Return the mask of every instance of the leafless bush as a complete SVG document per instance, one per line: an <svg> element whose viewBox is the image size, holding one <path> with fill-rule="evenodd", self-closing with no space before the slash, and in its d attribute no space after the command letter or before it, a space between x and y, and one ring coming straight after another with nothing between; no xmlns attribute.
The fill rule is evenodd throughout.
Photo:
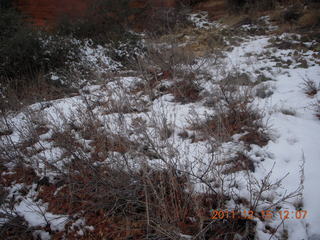
<svg viewBox="0 0 320 240"><path fill-rule="evenodd" d="M137 91L143 91L149 95L151 100L169 92L174 96L176 101L184 103L194 102L200 100L201 98L200 94L202 90L198 79L202 77L204 74L201 68L206 62L206 58L200 59L202 60L197 59L190 49L179 45L179 41L174 34L169 34L162 40L166 43L161 43L162 48L159 48L160 43L158 41L159 36L152 36L148 41L145 55L138 57L133 64L144 81L142 85L137 88Z"/></svg>
<svg viewBox="0 0 320 240"><path fill-rule="evenodd" d="M24 218L18 215L14 208L14 198L8 199L8 191L5 190L3 185L2 179L0 179L0 184L1 182L0 189L0 239L14 239L18 240L27 239L34 239L32 234L34 230L33 228L29 227L27 223Z"/></svg>
<svg viewBox="0 0 320 240"><path fill-rule="evenodd" d="M149 32L155 34L165 34L169 32L171 32L186 25L187 24L189 20L186 13L190 12L190 8L187 5L183 6L184 5L174 8L173 7L169 8L161 8L157 7L150 10L150 14L148 16L147 21L144 22L144 28Z"/></svg>
<svg viewBox="0 0 320 240"><path fill-rule="evenodd" d="M193 157L190 152L183 153L175 141L175 122L164 109L151 110L132 117L130 125L125 110L117 106L117 111L107 112L106 116L101 117L104 105L84 95L80 105L68 114L56 109L57 114L51 119L40 112L48 107L40 104L38 108L25 114L27 118L24 127L7 125L20 135L22 141L9 149L16 147L22 157L21 162L35 171L28 173L29 179L20 180L29 184L37 183L37 197L48 204L48 212L72 216L64 233L67 238L79 238L71 228L73 217L83 217L88 225L94 226L93 230L84 233L83 239L93 237L112 239L183 239L189 237L196 239L220 238L231 239L246 237L254 238L254 222L248 219L224 219L212 220L210 213L212 209L224 209L230 199L236 199L235 189L239 183L237 177L239 171L247 170L251 180L249 185L252 190L252 200L249 205L258 206L266 199L258 198L261 187L265 192L276 186L269 183L264 185L252 179L249 158L238 154L239 159L228 159L215 147L237 133L244 134L243 141L259 144L260 140L255 134L265 136L259 131L261 116L254 107L249 89L223 84L217 86L217 92L212 107L215 113L209 119L207 126L212 126L206 135L202 124L198 131L206 137L208 149L199 156ZM43 153L54 149L59 149L59 154L52 159ZM15 168L15 174L9 182L17 181L22 174ZM230 165L243 161L242 168L229 168ZM7 161L15 162L15 155L5 155ZM51 144L42 144L45 140ZM7 141L9 145L13 142Z"/></svg>
<svg viewBox="0 0 320 240"><path fill-rule="evenodd" d="M33 236L34 229L30 228L27 223L22 217L15 215L8 215L8 214L4 217L8 218L7 219L5 223L3 224L0 223L0 238L4 239L21 240L23 239L30 240L34 239ZM3 218L4 216L1 216L3 214L0 214L0 216L1 217Z"/></svg>
<svg viewBox="0 0 320 240"><path fill-rule="evenodd" d="M296 190L288 193L284 193L280 198L276 200L268 198L265 194L269 191L280 188L284 179L288 176L288 174L273 183L270 178L273 172L273 168L260 180L248 175L247 181L248 181L247 187L250 194L249 205L251 210L256 211L258 207L263 207L264 210L271 209L285 202L290 199L298 197L301 195L302 186L298 186Z"/></svg>
<svg viewBox="0 0 320 240"><path fill-rule="evenodd" d="M235 134L248 132L241 139L248 143L254 143L260 145L265 145L269 139L259 129L264 127L261 121L262 115L256 107L252 104L253 99L250 88L243 88L223 83L219 84L216 92L217 94L212 101L212 106L215 113L211 116L207 116L206 122L194 122L191 118L191 128L200 132L201 134L200 139L209 139L213 136L219 142L223 142L229 139Z"/></svg>
<svg viewBox="0 0 320 240"><path fill-rule="evenodd" d="M0 109L3 111L14 111L21 110L25 107L31 104L41 101L47 101L56 99L61 98L68 95L76 94L78 92L74 89L58 84L48 81L47 77L43 72L33 73L33 83L26 83L23 76L12 79L6 78L2 75L0 78L3 78L1 85L1 89L0 96L2 97L2 101L0 103ZM19 88L19 91L16 89ZM6 83L10 82L10 84Z"/></svg>
<svg viewBox="0 0 320 240"><path fill-rule="evenodd" d="M304 79L303 86L303 90L305 93L306 94L312 97L313 96L317 94L319 90L319 88L320 86L317 86L316 82L314 80L308 79Z"/></svg>
<svg viewBox="0 0 320 240"><path fill-rule="evenodd" d="M181 67L181 65L190 65L194 61L194 57L190 51L185 51L183 48L179 47L179 44L176 38L173 35L166 43L162 43L163 46L160 50L159 47L160 43L156 40L161 36L155 35L157 36L150 36L146 48L146 54L138 59L138 65L136 68L142 72L140 73L165 73L170 75L168 76L174 77L177 72Z"/></svg>

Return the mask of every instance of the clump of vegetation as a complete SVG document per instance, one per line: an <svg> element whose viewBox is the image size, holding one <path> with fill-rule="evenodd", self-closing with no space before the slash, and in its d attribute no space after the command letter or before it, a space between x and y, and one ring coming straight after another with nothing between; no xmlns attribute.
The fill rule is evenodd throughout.
<svg viewBox="0 0 320 240"><path fill-rule="evenodd" d="M169 92L175 97L175 100L184 103L194 102L200 100L200 95L201 89L194 79L190 79L186 78L180 81L176 81L172 87L171 87Z"/></svg>
<svg viewBox="0 0 320 240"><path fill-rule="evenodd" d="M315 81L308 79L304 79L303 85L303 89L304 93L311 97L316 95L318 92L320 88L320 84L318 87Z"/></svg>
<svg viewBox="0 0 320 240"><path fill-rule="evenodd" d="M251 9L262 10L272 9L276 6L277 0L226 0L226 5L230 11L235 12L240 10L243 11L248 11Z"/></svg>
<svg viewBox="0 0 320 240"><path fill-rule="evenodd" d="M0 55L2 56L0 60L0 84L2 89L1 93L2 97L8 98L10 94L14 94L14 98L21 98L26 90L34 89L46 85L47 88L50 84L49 72L67 67L68 63L77 61L79 58L79 51L76 43L67 38L51 35L30 25L28 19L15 9L7 8L0 8ZM56 82L54 87L57 87Z"/></svg>
<svg viewBox="0 0 320 240"><path fill-rule="evenodd" d="M31 103L42 98L49 99L56 94L56 97L61 96L61 92L70 92L71 87L78 84L70 81L82 81L91 77L90 74L94 75L93 71L82 58L83 54L80 48L81 43L91 42L95 44L103 45L108 44L108 48L117 50L111 50L107 53L111 58L117 62L128 62L128 56L142 48L138 43L139 35L129 32L125 21L119 21L132 13L129 9L129 1L124 0L122 1L96 1L85 16L75 19L69 18L65 18L54 30L49 32L32 25L28 18L16 9L11 6L11 1L1 2L0 15L0 55L3 56L0 60L0 82L1 90L0 95L4 100L1 108L8 107L8 103L15 108L20 101ZM50 91L50 96L29 96L35 93L46 93ZM52 78L53 75L59 75L56 77Z"/></svg>
<svg viewBox="0 0 320 240"><path fill-rule="evenodd" d="M223 142L230 139L234 134L244 134L244 136L240 139L246 143L251 144L255 144L261 146L265 146L269 140L268 136L264 131L266 128L262 122L263 114L259 112L253 104L253 97L250 89L242 90L238 87L221 82L217 90L216 96L213 100L213 109L215 110L215 114L207 117L206 121L196 121L191 121L191 129L197 131L200 135L197 140L205 140L213 138L217 141Z"/></svg>
<svg viewBox="0 0 320 240"><path fill-rule="evenodd" d="M135 40L136 35L131 33L128 31L129 25L128 18L134 14L138 14L139 10L130 7L130 0L120 0L116 1L112 0L97 0L92 3L90 7L83 16L76 18L72 18L65 16L61 16L61 18L56 29L58 34L65 35L71 35L78 39L92 39L96 43L103 44L113 42L126 41L129 39Z"/></svg>

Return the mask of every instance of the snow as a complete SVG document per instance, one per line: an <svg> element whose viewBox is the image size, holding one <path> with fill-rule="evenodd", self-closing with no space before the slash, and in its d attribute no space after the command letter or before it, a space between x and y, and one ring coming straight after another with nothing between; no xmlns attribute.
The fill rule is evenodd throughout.
<svg viewBox="0 0 320 240"><path fill-rule="evenodd" d="M206 29L217 28L224 28L224 24L223 26L221 23L214 21L209 21L208 17L208 13L204 11L200 11L196 13L189 14L189 19L196 27L201 29L202 28Z"/></svg>
<svg viewBox="0 0 320 240"><path fill-rule="evenodd" d="M256 99L256 103L260 106L262 112L267 113L264 119L271 128L272 135L268 145L262 149L258 148L257 151L265 155L265 160L259 163L255 173L254 174L257 179L261 178L274 166L272 173L272 180L276 181L284 176L288 173L289 175L283 180L282 188L278 189L278 193L282 193L294 191L300 187L303 189L303 209L307 210L308 214L307 218L302 220L296 219L290 219L284 223L289 233L289 239L320 239L320 192L317 185L320 181L319 168L320 170L320 121L317 119L311 106L313 105L318 97L311 98L304 93L302 89L303 81L306 79L315 81L317 87L320 82L320 65L313 64L312 51L308 51L303 53L304 58L308 61L309 67L305 69L295 67L295 59L289 55L295 50L273 50L269 45L270 36L250 37L238 47L234 47L232 51L226 53L226 58L221 65L228 71L235 69L240 72L249 73L253 80L257 75L255 71L267 66L271 68L264 74L271 76L273 80L261 84L266 84L271 86L273 94L269 97L265 99ZM278 56L285 60L291 59L294 64L287 69L276 67L271 58L268 57L270 51L273 52L273 56ZM259 239L268 239L271 237L261 232L262 226L259 232L260 223L257 228ZM282 114L281 109L288 109L294 112L294 116ZM213 75L218 72L215 67L208 65L207 67ZM289 208L293 209L292 202L283 206L284 209ZM255 155L254 147L248 154L254 159ZM291 37L285 34L281 37ZM242 191L243 197L246 194Z"/></svg>
<svg viewBox="0 0 320 240"><path fill-rule="evenodd" d="M280 226L288 231L289 240L320 240L320 192L317 185L320 181L320 122L314 114L312 106L320 97L320 93L313 97L307 96L301 88L305 79L313 80L320 87L320 67L316 62L311 51L301 52L299 56L308 62L308 67L304 69L297 67L300 61L294 55L295 49L280 50L271 45L272 35L250 36L239 46L234 46L232 50L223 52L224 57L217 65L208 60L201 68L206 71L217 81L224 79L227 73L235 71L248 74L253 83L261 73L270 79L254 87L254 92L260 87L267 86L271 93L264 98L255 98L254 104L265 114L263 120L268 126L271 139L265 147L251 145L250 150L246 150L243 142L239 142L240 135L236 135L228 142L223 143L215 149L217 153L212 153L211 142L183 140L178 136L179 132L188 128L190 118L196 116L203 120L207 116L215 112L211 109L204 106L202 101L194 103L182 104L175 102L172 95L168 94L159 97L152 101L146 96L128 96L129 91L141 80L138 76L120 77L111 80L102 85L92 85L82 88L79 96L30 105L24 112L11 116L10 121L14 131L10 137L14 143L22 143L19 131L28 124L28 111L41 112L49 121L51 126L63 130L67 119L73 119L75 125L79 119L73 115L85 107L85 98L90 102L107 103L110 108L113 103L121 103L121 107L126 106L145 107L146 112L122 114L115 112L102 114L99 107L92 110L108 129L121 134L126 134L133 129L128 126L133 117L140 117L147 122L149 135L156 138L158 133L151 127L165 120L174 130L173 136L159 143L159 148L173 157L169 159L183 170L187 170L188 163L194 164L194 172L201 173L206 169L209 159L217 157L217 163L231 159L238 152L242 152L252 159L255 165L255 172L249 174L252 179L262 180L271 170L270 183L283 179L281 185L263 194L266 199L277 202L283 195L301 189L303 208L308 211L307 219L288 219ZM61 216L47 212L46 205L37 202L29 195L14 206L18 214L24 217L30 226L34 227L50 225L52 230L63 231L69 216ZM31 147L41 151L30 158L30 162L45 159L55 164L58 169L63 169L64 162L60 161L64 152L61 148L53 146L48 140L52 137L52 129L40 136L39 141ZM82 50L82 60L98 67L100 72L117 70L122 66L107 57L107 49L101 46L93 47L88 41ZM264 222L256 218L257 225L256 230L258 240L276 239L281 236L272 236L265 231L266 223L275 228L282 223L278 216L271 220ZM206 29L224 27L217 23L208 22L206 13L190 14L190 19L197 27ZM239 184L239 189L227 189L227 191L237 191L237 195L247 199L251 197L247 187L246 173L240 173L234 178ZM93 226L85 226L85 219L79 219L70 227L77 230L78 235L82 236L86 229L93 230ZM296 211L295 205L301 198L296 197L280 204L282 209ZM291 60L292 64L286 68L277 66L273 56L284 61ZM24 185L16 184L9 189L9 196L15 196ZM286 39L297 42L301 37L289 34L282 34L278 39ZM210 93L217 82L202 82L201 86ZM51 239L48 232L38 231L34 233L42 239ZM141 136L129 133L130 140L142 141ZM161 160L155 159L150 164L161 167ZM201 192L204 187L195 183L195 190ZM257 207L261 210L267 206L267 200ZM80 142L89 148L89 142L79 138ZM45 165L39 163L38 167L45 172ZM51 80L59 80L58 76L53 74ZM268 23L269 18L265 17L260 19ZM229 205L231 209L235 204L230 201ZM253 26L242 26L247 30ZM284 110L289 110L292 114L286 114ZM3 144L8 140L1 137ZM314 42L304 44L310 47ZM121 125L114 119L121 119Z"/></svg>
<svg viewBox="0 0 320 240"><path fill-rule="evenodd" d="M320 139L320 122L314 115L310 107L313 100L304 94L301 88L302 79L301 76L307 76L315 81L319 81L320 70L319 66L315 67L311 67L305 70L291 69L289 72L290 77L283 75L278 76L276 80L276 90L270 100L273 103L270 110L277 107L279 104L295 110L296 116L285 115L280 112L276 112L271 115L269 121L279 137L274 141L269 143L265 150L273 153L274 157L273 161L266 161L263 165L270 165L275 161L276 166L273 172L275 178L279 178L288 172L289 176L284 180L285 190L290 191L298 187L302 177L304 178L303 185L303 195L304 207L308 212L308 216L306 220L308 235L318 234L320 237L320 209L319 204L320 196L320 192L317 185L320 180L319 172L320 166L320 151L319 147ZM295 231L289 239L301 239L299 235ZM301 165L304 169L304 175L300 177L301 171ZM292 229L297 229L293 225Z"/></svg>
<svg viewBox="0 0 320 240"><path fill-rule="evenodd" d="M30 227L37 227L39 226L44 227L48 225L49 225L52 230L55 231L63 231L67 222L68 218L67 216L56 215L48 212L46 211L45 207L40 205L41 204L36 203L31 199L29 198L25 198L27 199L23 199L20 203L15 206L15 208L17 212L20 216L23 216L28 223Z"/></svg>

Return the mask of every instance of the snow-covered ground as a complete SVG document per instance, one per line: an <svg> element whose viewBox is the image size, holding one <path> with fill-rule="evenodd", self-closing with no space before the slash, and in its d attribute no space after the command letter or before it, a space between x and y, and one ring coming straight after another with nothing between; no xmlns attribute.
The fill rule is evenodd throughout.
<svg viewBox="0 0 320 240"><path fill-rule="evenodd" d="M319 62L315 64L316 59L311 58L314 52L310 51L304 52L303 55L308 62L309 67L305 68L296 67L294 58L287 57L294 55L294 49L290 50L270 49L269 44L270 36L263 36L261 37L255 37L237 47L231 52L227 54L227 65L230 69L235 67L241 71L252 75L256 77L255 73L258 69L269 67L267 71L263 70L264 74L272 80L262 83L270 88L273 93L270 97L263 99L256 98L256 100L262 111L266 113L265 120L270 127L272 140L267 146L263 147L262 151L268 152L271 157L260 163L255 175L259 178L265 175L268 170L272 169L272 177L273 181L280 179L287 174L289 175L284 179L280 192L288 192L293 191L301 185L302 189L303 208L309 212L305 220L298 220L291 213L294 208L289 204L283 209L289 209L291 214L289 219L284 223L288 227L289 239L320 239L320 204L319 206L320 194L317 185L320 180L320 176L318 172L320 168L320 150L319 146L320 140L320 121L315 115L314 105L315 105L320 96L319 91L316 96L310 97L304 91L304 81L310 80L315 82L315 86L320 86L320 69ZM291 59L294 63L286 69L276 66L266 53L271 51L273 56L278 56L284 60Z"/></svg>
<svg viewBox="0 0 320 240"><path fill-rule="evenodd" d="M233 46L233 50L224 52L224 58L215 66L210 60L200 68L209 73L216 81L225 78L225 73L234 71L247 74L252 81L256 81L262 74L265 78L261 83L254 85L253 92L261 88L266 89L270 93L262 98L258 93L255 97L254 103L264 115L263 122L268 126L268 133L271 139L266 146L261 147L254 145L247 151L236 135L231 141L223 143L219 148L220 158L227 158L239 151L246 151L246 155L254 160L255 172L249 173L251 177L261 181L272 170L269 181L276 182L286 176L278 187L267 192L275 203L285 195L298 189L302 194L279 204L282 211L288 210L290 214L283 224L277 209L273 208L274 219L263 222L256 217L257 227L257 239L280 239L283 229L288 230L288 240L313 240L320 239L320 191L317 185L320 181L320 120L315 116L314 105L320 97L320 91L314 96L308 96L303 89L303 83L307 80L314 81L316 85L320 87L320 70L319 61L314 56L317 52L292 49L278 49L272 42L274 36L271 34L263 36L250 36L238 46ZM171 94L166 94L153 100L144 95L136 96L129 91L142 79L138 76L119 78L101 85L89 86L83 89L80 96L43 103L34 104L28 108L47 116L55 125L63 128L65 123L62 116L70 117L88 102L100 103L93 107L93 112L98 115L99 119L114 131L123 134L130 132L129 126L133 118L140 117L148 121L151 135L156 134L151 124L160 123L164 119L173 127L174 133L161 146L168 154L174 150L177 154L175 163L182 168L188 162L195 163L200 173L205 167L208 159L212 158L212 154L208 150L208 142L202 141L196 142L181 139L178 134L190 125L189 118L196 115L202 118L206 115L214 113L211 108L203 106L203 101L185 104L174 101ZM52 230L63 230L67 216L59 216L46 212L45 206L37 206L29 192L16 207L17 213L25 218L30 226L44 226L49 220ZM53 162L61 157L62 152L48 141L53 133L49 132L41 135L39 143L43 149L34 159L49 159ZM14 127L11 140L18 143L20 139L19 131L27 121L26 112L13 115L9 120ZM121 104L115 107L133 106L138 109L138 113L131 113L121 114L110 111L103 115L103 106L113 103ZM236 173L236 180L241 186L234 191L239 191L238 195L248 197L250 193L246 188L247 183L243 180L246 173ZM200 83L205 90L210 92L217 82L209 83L202 79ZM295 214L298 208L308 211L305 219L297 219ZM265 230L266 224L281 231L273 236ZM208 24L198 21L199 27L220 27L220 24ZM46 167L35 160L40 168L39 174L43 174ZM48 233L40 231L39 235L43 239L49 239ZM138 135L131 134L129 139L137 141L141 140ZM19 186L14 185L10 189L11 194L18 190ZM115 124L112 120L121 118L122 125ZM277 37L288 38L290 42L290 36L285 34ZM307 63L307 67L301 67L301 60ZM8 137L2 137L2 144L6 143ZM88 56L94 53L88 49ZM93 58L92 64L99 60ZM265 206L262 202L260 211ZM308 47L311 43L303 43ZM289 59L291 64L285 64ZM229 203L231 209L234 203ZM156 166L158 161L153 161ZM99 53L99 48L95 50Z"/></svg>
<svg viewBox="0 0 320 240"><path fill-rule="evenodd" d="M305 220L301 220L295 219L295 216L291 214L294 208L289 205L283 207L290 210L290 218L284 223L288 227L289 239L320 239L320 204L319 206L320 194L317 185L320 181L320 176L318 172L320 168L320 122L315 113L315 105L320 96L319 92L313 97L308 96L304 91L304 81L310 80L315 82L315 86L320 86L320 68L319 63L315 63L312 57L313 51L308 51L303 53L309 64L309 68L301 68L296 66L294 58L287 57L294 54L295 49L287 50L271 49L267 47L271 36L264 36L251 39L229 53L227 62L231 67L235 66L243 72L254 74L256 70L269 66L271 68L264 72L266 76L270 77L272 80L263 83L271 89L273 93L270 97L256 100L262 111L266 112L265 120L272 131L272 141L262 149L269 153L271 157L260 163L256 174L258 178L264 176L271 168L273 181L280 179L287 174L289 175L283 180L282 192L293 191L301 185L302 189L303 208L309 212ZM271 51L273 56L279 56L285 60L290 59L294 62L289 68L283 69L275 64L265 53ZM253 53L253 56L248 57L246 53Z"/></svg>

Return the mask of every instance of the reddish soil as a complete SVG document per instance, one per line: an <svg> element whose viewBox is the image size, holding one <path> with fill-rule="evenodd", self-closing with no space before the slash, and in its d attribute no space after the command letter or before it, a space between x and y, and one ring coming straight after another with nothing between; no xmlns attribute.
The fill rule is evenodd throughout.
<svg viewBox="0 0 320 240"><path fill-rule="evenodd" d="M41 26L46 26L54 24L60 17L65 15L71 17L77 17L83 15L90 4L92 4L92 0L29 0L16 0L18 8L28 16L31 16L32 20L36 25ZM176 4L176 0L154 0L150 3L152 7L174 7ZM134 0L130 3L132 7L139 8L145 8L148 4L148 0Z"/></svg>
<svg viewBox="0 0 320 240"><path fill-rule="evenodd" d="M201 2L194 7L194 8L198 10L206 11L208 12L210 17L215 20L220 18L226 14L226 11L225 0L207 0L209 1L205 1Z"/></svg>
<svg viewBox="0 0 320 240"><path fill-rule="evenodd" d="M35 24L40 26L44 26L52 24L57 21L58 18L65 15L73 17L81 16L85 12L90 1L88 0L16 0L19 9L23 11L27 16L31 16L32 20Z"/></svg>
<svg viewBox="0 0 320 240"><path fill-rule="evenodd" d="M88 8L88 6L92 5L94 0L15 0L18 7L22 12L31 17L31 21L36 25L49 27L54 26L61 17L66 16L73 18L81 16L85 13ZM192 3L194 8L197 10L203 10L208 11L211 18L214 19L218 19L226 13L225 2L224 0L209 0L203 1L197 0L132 0L129 5L133 8L150 8L151 11L151 8L169 8L176 7L178 2L179 1L186 3ZM131 16L131 19L135 19L135 16Z"/></svg>

